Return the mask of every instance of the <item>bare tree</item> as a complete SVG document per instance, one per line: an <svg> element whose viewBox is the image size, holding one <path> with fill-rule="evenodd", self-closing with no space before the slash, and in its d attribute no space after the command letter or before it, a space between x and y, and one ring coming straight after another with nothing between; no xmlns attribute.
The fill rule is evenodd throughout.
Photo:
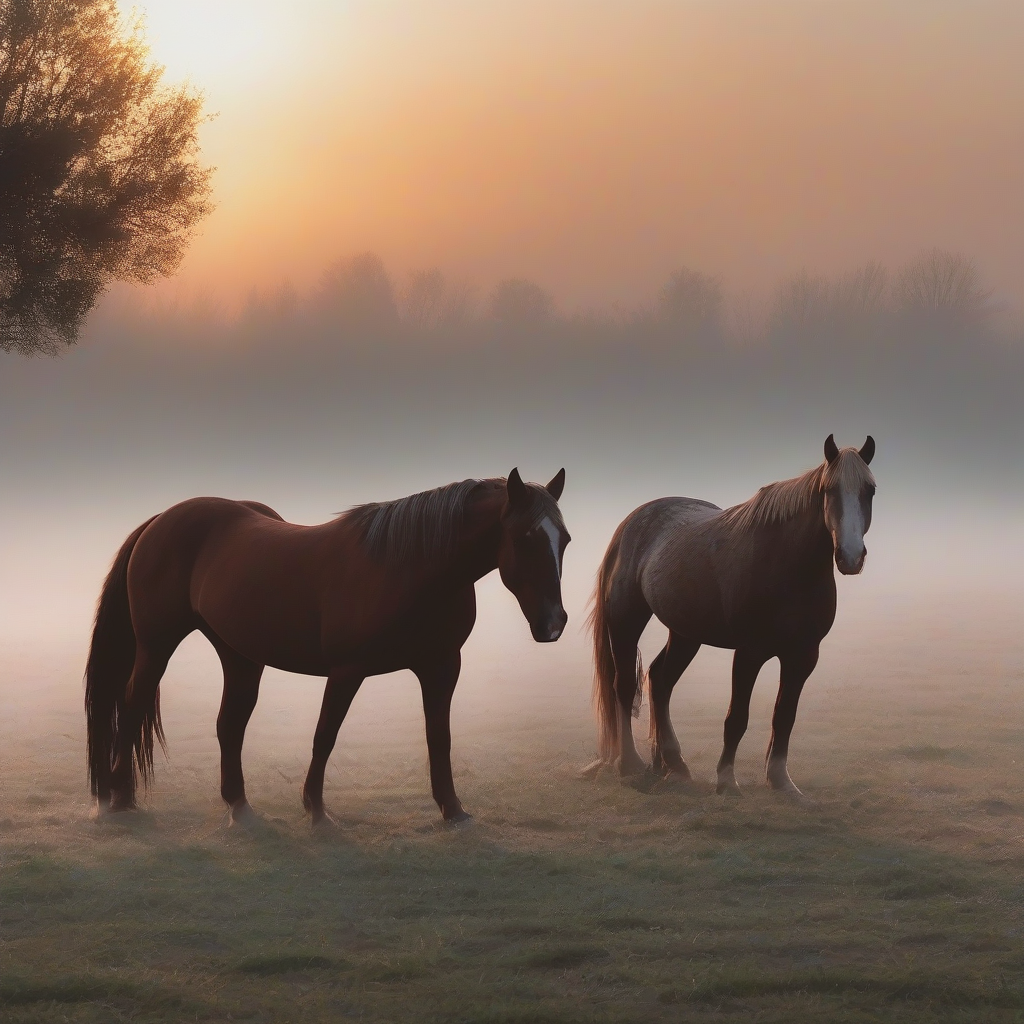
<svg viewBox="0 0 1024 1024"><path fill-rule="evenodd" d="M879 315L885 308L888 285L888 272L882 264L876 261L870 261L837 279L831 286L830 304L831 318L837 324L855 326L863 323L865 319Z"/></svg>
<svg viewBox="0 0 1024 1024"><path fill-rule="evenodd" d="M800 275L783 282L776 290L768 317L769 331L778 334L793 332L799 333L814 329L827 322L829 315L832 289L828 279L820 276L813 276L804 271Z"/></svg>
<svg viewBox="0 0 1024 1024"><path fill-rule="evenodd" d="M113 0L0 0L0 348L25 353L54 352L75 342L84 319L105 287L114 280L146 282L175 271L198 222L210 211L210 170L198 162L197 128L203 119L201 97L189 87L166 88L161 85L162 68L152 65L138 25L124 25Z"/></svg>
<svg viewBox="0 0 1024 1024"><path fill-rule="evenodd" d="M805 271L780 285L775 292L768 319L769 330L775 334L800 333L826 331L832 333L863 329L871 319L885 312L889 273L879 262L871 261L834 279L810 275Z"/></svg>
<svg viewBox="0 0 1024 1024"><path fill-rule="evenodd" d="M935 248L903 266L894 285L894 299L898 310L908 314L940 316L962 324L979 320L985 315L989 294L981 286L977 269L973 261L965 255Z"/></svg>

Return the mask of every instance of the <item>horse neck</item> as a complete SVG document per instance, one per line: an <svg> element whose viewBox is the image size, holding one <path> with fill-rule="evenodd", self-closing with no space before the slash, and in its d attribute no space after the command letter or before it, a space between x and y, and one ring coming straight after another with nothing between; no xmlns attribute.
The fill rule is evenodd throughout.
<svg viewBox="0 0 1024 1024"><path fill-rule="evenodd" d="M833 551L832 538L825 522L824 509L824 494L816 488L806 503L788 516L762 529L773 530L773 546L800 565L819 563L830 571Z"/></svg>
<svg viewBox="0 0 1024 1024"><path fill-rule="evenodd" d="M461 535L453 551L448 565L449 571L455 578L463 579L467 582L475 582L497 568L502 532L500 517L505 500L504 492L484 496L470 503L466 509Z"/></svg>

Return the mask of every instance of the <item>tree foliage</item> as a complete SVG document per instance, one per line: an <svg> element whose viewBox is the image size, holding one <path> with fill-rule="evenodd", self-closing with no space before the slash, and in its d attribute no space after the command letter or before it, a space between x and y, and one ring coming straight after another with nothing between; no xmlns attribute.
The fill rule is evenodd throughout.
<svg viewBox="0 0 1024 1024"><path fill-rule="evenodd" d="M210 211L210 170L198 162L197 128L203 119L202 97L189 87L167 88L161 85L162 68L150 64L139 26L124 26L113 0L0 0L0 348L24 353L53 352L74 343L86 316L103 290L114 280L145 283L175 271L198 222Z"/></svg>

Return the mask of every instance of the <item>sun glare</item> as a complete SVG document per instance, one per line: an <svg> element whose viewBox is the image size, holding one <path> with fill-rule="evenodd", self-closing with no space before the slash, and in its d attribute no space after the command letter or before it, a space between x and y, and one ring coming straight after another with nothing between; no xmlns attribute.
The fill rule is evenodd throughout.
<svg viewBox="0 0 1024 1024"><path fill-rule="evenodd" d="M171 80L189 78L201 88L218 90L228 87L246 86L268 74L286 58L293 35L293 19L288 16L289 5L248 0L149 0L133 9L144 18L145 33L154 60L165 66Z"/></svg>

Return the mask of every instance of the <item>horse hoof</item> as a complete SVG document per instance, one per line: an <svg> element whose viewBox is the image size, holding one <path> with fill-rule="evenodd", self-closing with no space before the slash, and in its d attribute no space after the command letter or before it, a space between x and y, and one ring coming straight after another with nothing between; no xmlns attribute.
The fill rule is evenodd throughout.
<svg viewBox="0 0 1024 1024"><path fill-rule="evenodd" d="M460 810L443 818L445 825L454 828L461 828L474 823L474 817L463 809Z"/></svg>
<svg viewBox="0 0 1024 1024"><path fill-rule="evenodd" d="M246 800L230 806L228 823L229 827L233 827L250 828L259 824L261 819Z"/></svg>
<svg viewBox="0 0 1024 1024"><path fill-rule="evenodd" d="M586 779L596 778L600 773L609 763L603 759L598 758L579 771L579 777Z"/></svg>
<svg viewBox="0 0 1024 1024"><path fill-rule="evenodd" d="M638 757L634 759L628 759L620 758L618 762L618 769L620 776L627 778L645 774L651 769Z"/></svg>
<svg viewBox="0 0 1024 1024"><path fill-rule="evenodd" d="M678 781L685 782L692 781L692 777L687 765L681 758L668 759L662 758L660 766L655 770L664 778L673 778Z"/></svg>
<svg viewBox="0 0 1024 1024"><path fill-rule="evenodd" d="M121 815L127 815L138 810L137 804L134 801L129 803L116 803L112 802L109 806L98 812L101 817L108 818Z"/></svg>
<svg viewBox="0 0 1024 1024"><path fill-rule="evenodd" d="M737 784L733 766L727 765L718 771L718 775L716 789L716 794L732 797L738 797L742 796L742 792Z"/></svg>
<svg viewBox="0 0 1024 1024"><path fill-rule="evenodd" d="M312 828L315 833L325 835L336 833L340 828L340 824L335 818L324 810L322 808L319 812L312 815Z"/></svg>

